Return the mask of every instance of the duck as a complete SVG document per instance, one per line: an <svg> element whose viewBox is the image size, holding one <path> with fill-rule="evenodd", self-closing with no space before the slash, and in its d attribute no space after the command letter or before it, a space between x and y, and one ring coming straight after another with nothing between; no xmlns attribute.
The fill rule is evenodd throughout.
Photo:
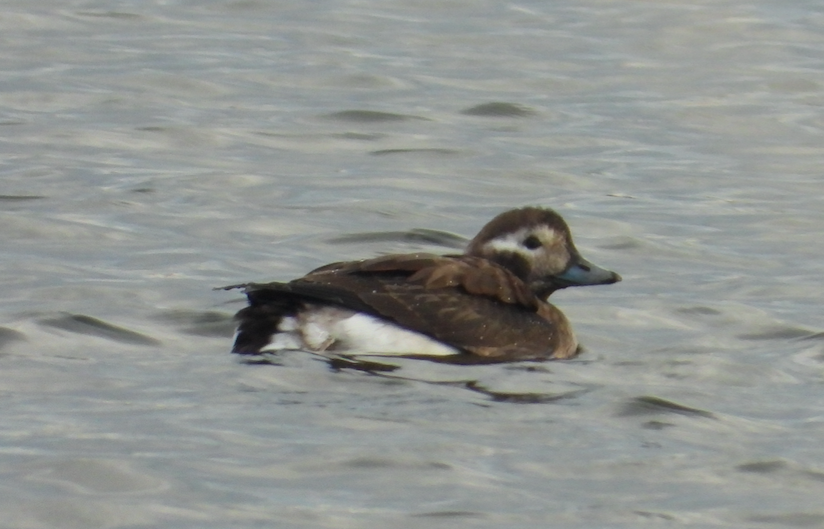
<svg viewBox="0 0 824 529"><path fill-rule="evenodd" d="M572 358L581 350L567 317L547 300L553 292L567 287L612 284L622 280L618 273L596 266L582 257L575 246L567 222L553 209L532 206L508 210L494 217L471 239L463 254L405 253L324 265L299 278L287 282L247 283L221 287L226 290L242 289L249 303L235 315L237 325L232 352L239 355L268 355L294 350L331 354L369 355L499 362Z"/></svg>

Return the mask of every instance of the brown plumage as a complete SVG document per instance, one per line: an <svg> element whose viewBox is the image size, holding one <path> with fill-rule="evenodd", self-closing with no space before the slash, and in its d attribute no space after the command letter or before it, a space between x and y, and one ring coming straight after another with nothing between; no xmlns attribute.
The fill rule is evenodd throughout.
<svg viewBox="0 0 824 529"><path fill-rule="evenodd" d="M287 283L246 284L237 286L245 289L250 305L238 313L239 327L233 353L256 354L269 344L272 335L280 332L294 332L300 348L346 350L345 340L336 338L333 331L314 348L304 329L281 329L283 318L295 318L299 326L309 311L325 305L346 309L345 318L353 312L365 314L426 336L466 354L476 355L490 361L557 358L569 358L577 353L577 342L566 317L545 299L555 290L574 285L615 283L621 279L617 274L596 267L582 258L573 245L569 230L561 217L550 209L524 208L505 212L489 222L470 243L465 254L443 256L424 253L389 255L361 261L332 263ZM408 356L416 356L416 350L408 350ZM380 350L359 352L380 354Z"/></svg>

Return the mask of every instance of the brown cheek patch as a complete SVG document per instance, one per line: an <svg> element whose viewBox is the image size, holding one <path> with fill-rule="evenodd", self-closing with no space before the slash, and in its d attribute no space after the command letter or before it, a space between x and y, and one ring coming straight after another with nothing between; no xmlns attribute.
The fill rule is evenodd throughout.
<svg viewBox="0 0 824 529"><path fill-rule="evenodd" d="M526 257L518 253L512 252L505 252L492 256L491 260L510 271L516 276L522 278L527 278L530 276L532 269L532 264Z"/></svg>

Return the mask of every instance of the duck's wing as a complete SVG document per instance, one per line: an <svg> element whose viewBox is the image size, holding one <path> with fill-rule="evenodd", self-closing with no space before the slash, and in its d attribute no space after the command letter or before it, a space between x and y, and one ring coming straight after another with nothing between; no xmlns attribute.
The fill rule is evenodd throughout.
<svg viewBox="0 0 824 529"><path fill-rule="evenodd" d="M299 300L331 303L390 320L405 328L419 332L452 346L483 357L508 359L549 358L562 347L575 349L575 344L565 344L564 340L571 336L566 320L558 310L534 296L525 284L507 270L484 259L464 256L441 256L421 253L387 256L361 261L330 264L313 271L302 278L286 283L253 284L246 286L251 305L264 305L272 301L284 306Z"/></svg>

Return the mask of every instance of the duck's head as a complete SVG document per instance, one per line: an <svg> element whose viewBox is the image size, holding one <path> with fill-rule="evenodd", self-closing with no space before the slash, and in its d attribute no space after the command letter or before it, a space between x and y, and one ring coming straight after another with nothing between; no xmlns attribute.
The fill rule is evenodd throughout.
<svg viewBox="0 0 824 529"><path fill-rule="evenodd" d="M620 281L621 277L616 273L594 265L582 257L574 246L569 228L561 216L552 210L534 207L526 207L502 212L483 227L467 247L466 254L487 259L506 268L526 283L536 296L545 299L556 290L572 286L610 284Z"/></svg>

